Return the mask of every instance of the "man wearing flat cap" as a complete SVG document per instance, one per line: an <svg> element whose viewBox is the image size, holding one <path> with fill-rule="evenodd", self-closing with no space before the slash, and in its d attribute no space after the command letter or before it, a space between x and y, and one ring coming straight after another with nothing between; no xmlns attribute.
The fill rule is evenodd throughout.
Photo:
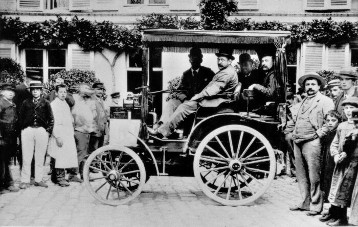
<svg viewBox="0 0 358 227"><path fill-rule="evenodd" d="M343 111L342 102L348 97L358 97L358 89L355 85L356 82L358 78L358 76L357 72L351 71L341 71L335 76L339 77L341 89L342 89L342 93L336 98L335 103L335 110L337 110L342 116L343 120L347 120L347 119Z"/></svg>
<svg viewBox="0 0 358 227"><path fill-rule="evenodd" d="M234 91L238 85L238 78L235 69L231 64L234 59L233 52L231 49L220 49L219 53L216 53L218 66L219 70L215 75L211 81L203 90L196 94L189 100L183 102L175 111L170 117L168 121L164 122L158 129L154 130L148 129L149 133L153 135L159 134L165 137L170 136L180 123L186 119L189 115L195 113L199 106L218 106L222 103L230 100L223 98L209 100L211 97L224 92L234 92Z"/></svg>
<svg viewBox="0 0 358 227"><path fill-rule="evenodd" d="M340 80L338 79L334 79L330 81L329 81L327 85L327 89L329 90L329 95L332 99L335 103L335 101L340 95L342 91L340 87Z"/></svg>
<svg viewBox="0 0 358 227"><path fill-rule="evenodd" d="M296 205L289 209L293 211L308 211L306 215L313 216L321 213L323 205L323 199L320 184L321 162L321 143L320 138L328 132L328 127L323 127L324 117L329 111L334 109L334 103L329 97L322 95L319 91L325 85L325 81L319 74L312 72L314 73L308 73L301 77L298 82L300 86L304 88L307 94L307 98L304 98L296 112L292 114L295 125L292 133L292 137L294 142L294 152L297 178L301 196L301 201Z"/></svg>
<svg viewBox="0 0 358 227"><path fill-rule="evenodd" d="M173 95L173 98L169 99L165 104L161 117L156 126L157 127L169 120L170 116L173 114L177 107L181 104L186 100L190 100L193 96L201 91L205 88L212 79L215 74L210 68L201 65L203 58L202 52L200 48L196 47L192 47L188 56L190 64L191 64L191 68L185 71L181 77L181 81L178 87L179 92L177 92Z"/></svg>

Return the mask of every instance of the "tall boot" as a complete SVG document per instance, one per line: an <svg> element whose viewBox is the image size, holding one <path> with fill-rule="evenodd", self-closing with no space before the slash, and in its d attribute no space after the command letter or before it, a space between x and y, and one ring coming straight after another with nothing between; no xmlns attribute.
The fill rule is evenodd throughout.
<svg viewBox="0 0 358 227"><path fill-rule="evenodd" d="M341 208L339 207L337 210L337 219L336 221L327 223L329 226L343 226L348 225L347 212L347 207Z"/></svg>

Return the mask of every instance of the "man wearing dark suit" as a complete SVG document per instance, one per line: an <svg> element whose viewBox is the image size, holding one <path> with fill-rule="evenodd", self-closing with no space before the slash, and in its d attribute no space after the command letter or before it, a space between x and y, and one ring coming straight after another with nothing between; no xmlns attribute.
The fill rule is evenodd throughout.
<svg viewBox="0 0 358 227"><path fill-rule="evenodd" d="M181 82L178 89L182 91L175 94L174 98L169 99L164 106L162 114L160 119L157 125L159 126L164 122L168 121L170 117L174 112L178 106L186 100L190 100L194 95L202 91L212 79L215 74L211 69L200 65L203 60L203 56L200 48L194 47L190 49L189 57L189 61L192 67L184 72L181 78Z"/></svg>
<svg viewBox="0 0 358 227"><path fill-rule="evenodd" d="M179 123L183 121L191 114L195 113L199 106L218 106L222 103L228 101L228 99L222 98L214 99L216 98L210 99L211 97L225 92L229 92L234 91L238 84L238 78L235 69L231 64L234 59L232 55L232 50L222 49L216 54L218 63L219 71L215 75L209 84L200 92L196 94L189 100L187 100L180 104L173 114L170 116L169 121L164 122L157 130L148 129L150 134L155 135L161 134L162 136L167 137L175 130Z"/></svg>

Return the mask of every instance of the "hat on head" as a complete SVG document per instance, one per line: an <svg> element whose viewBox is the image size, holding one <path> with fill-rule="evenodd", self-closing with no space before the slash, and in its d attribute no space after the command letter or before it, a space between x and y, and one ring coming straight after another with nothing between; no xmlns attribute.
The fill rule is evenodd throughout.
<svg viewBox="0 0 358 227"><path fill-rule="evenodd" d="M43 84L40 82L31 82L29 88L32 89L38 88L42 89L43 88Z"/></svg>
<svg viewBox="0 0 358 227"><path fill-rule="evenodd" d="M111 94L111 97L114 98L119 98L120 96L120 92L115 92Z"/></svg>
<svg viewBox="0 0 358 227"><path fill-rule="evenodd" d="M338 79L334 79L330 81L329 81L327 85L327 87L341 86L340 85L340 80Z"/></svg>
<svg viewBox="0 0 358 227"><path fill-rule="evenodd" d="M250 54L246 53L242 53L239 57L239 63L243 63L249 61L253 62L253 60L251 58Z"/></svg>
<svg viewBox="0 0 358 227"><path fill-rule="evenodd" d="M351 120L356 121L358 121L358 108L356 108L352 110L352 116Z"/></svg>
<svg viewBox="0 0 358 227"><path fill-rule="evenodd" d="M10 83L5 83L1 85L1 90L8 90L15 91L15 85Z"/></svg>
<svg viewBox="0 0 358 227"><path fill-rule="evenodd" d="M192 47L190 50L189 56L194 57L198 57L202 58L203 57L201 49L197 47Z"/></svg>
<svg viewBox="0 0 358 227"><path fill-rule="evenodd" d="M340 71L341 72L335 74L335 76L342 78L346 78L356 80L358 79L358 75L357 72L350 70L344 70Z"/></svg>
<svg viewBox="0 0 358 227"><path fill-rule="evenodd" d="M358 107L358 97L352 96L353 97L349 97L344 100L341 105L343 106L347 105L351 105L357 107Z"/></svg>
<svg viewBox="0 0 358 227"><path fill-rule="evenodd" d="M217 53L216 54L217 57L223 56L228 58L229 59L233 60L236 58L231 54L233 54L233 50L232 49L224 48L220 48L219 52Z"/></svg>
<svg viewBox="0 0 358 227"><path fill-rule="evenodd" d="M300 86L300 87L304 88L304 82L308 79L315 79L319 81L321 83L321 87L324 87L326 83L325 79L317 73L313 72L309 72L311 73L307 73L299 78L298 82Z"/></svg>
<svg viewBox="0 0 358 227"><path fill-rule="evenodd" d="M92 88L97 89L105 89L104 84L101 82L97 82L93 84L92 87Z"/></svg>

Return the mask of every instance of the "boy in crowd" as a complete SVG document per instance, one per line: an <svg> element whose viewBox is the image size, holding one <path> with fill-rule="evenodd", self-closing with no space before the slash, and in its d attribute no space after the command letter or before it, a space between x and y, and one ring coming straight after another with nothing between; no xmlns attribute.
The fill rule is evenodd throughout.
<svg viewBox="0 0 358 227"><path fill-rule="evenodd" d="M73 119L69 105L66 103L67 89L66 85L61 84L56 86L56 97L51 103L51 107L53 111L54 117L54 126L52 135L50 138L48 151L50 156L56 160L54 168L56 173L56 183L63 187L69 186L69 183L65 179L65 168L78 168L78 163L76 146L74 136Z"/></svg>
<svg viewBox="0 0 358 227"><path fill-rule="evenodd" d="M355 140L352 135L356 127L353 120L352 113L353 109L358 108L358 97L349 97L341 103L344 109L344 113L348 120L342 123L338 126L336 135L331 145L330 151L335 163L335 168L333 174L331 186L328 199L331 205L331 206L327 214L323 215L320 219L322 221L327 221L327 224L331 226L340 226L348 224L347 215L347 209L350 205L354 184L354 180L356 179L358 167L358 151ZM348 140L353 140L354 143L347 144Z"/></svg>
<svg viewBox="0 0 358 227"><path fill-rule="evenodd" d="M16 128L17 116L16 105L12 102L15 94L15 86L8 84L4 84L2 88L0 102L0 194L8 192L16 192L20 190L14 184L9 167L11 158L16 152L16 139L17 141L16 132Z"/></svg>
<svg viewBox="0 0 358 227"><path fill-rule="evenodd" d="M54 122L52 110L49 101L45 100L41 95L43 86L41 82L34 82L30 84L30 89L32 97L25 100L20 108L19 117L19 124L21 131L23 166L21 173L21 183L19 187L23 189L29 188L31 163L33 156L35 159L35 186L48 187L46 183L42 181L44 160L47 148L49 135L51 136Z"/></svg>
<svg viewBox="0 0 358 227"><path fill-rule="evenodd" d="M331 181L335 164L333 158L331 157L330 150L330 146L336 134L337 128L340 123L341 123L342 119L342 118L338 111L334 110L330 110L326 115L325 118L325 122L328 128L329 128L329 132L322 138L322 167L321 178L322 186L321 191L322 189L324 201L328 201L328 196L331 184Z"/></svg>

